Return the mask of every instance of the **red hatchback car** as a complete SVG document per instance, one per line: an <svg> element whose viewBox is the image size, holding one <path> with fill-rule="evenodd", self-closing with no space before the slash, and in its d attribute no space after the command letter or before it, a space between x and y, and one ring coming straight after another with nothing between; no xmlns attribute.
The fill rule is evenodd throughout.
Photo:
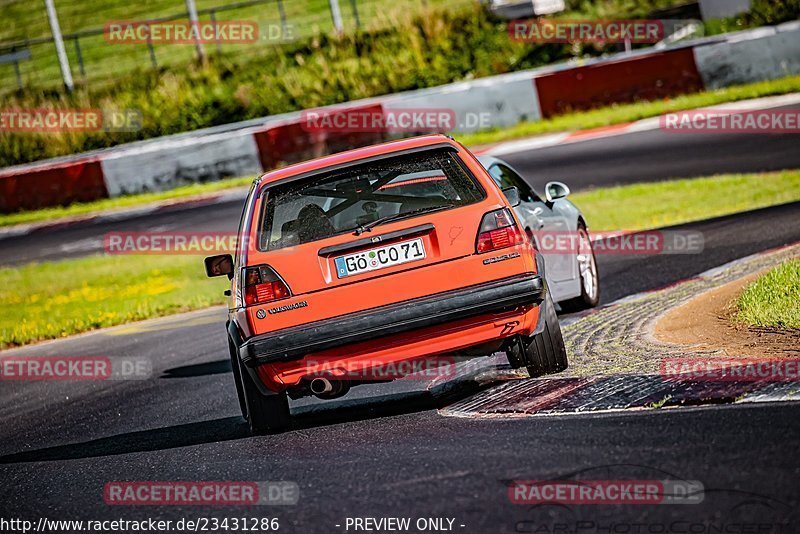
<svg viewBox="0 0 800 534"><path fill-rule="evenodd" d="M476 158L460 144L446 136L431 135L387 143L328 156L266 173L254 182L243 209L236 255L217 255L205 259L208 276L228 276L232 282L227 329L232 365L242 412L253 432L282 429L290 424L288 397L336 398L360 382L352 379L352 370L455 354L484 354L505 351L513 368L525 366L533 377L566 369L567 359L559 325L547 290L541 262L511 209L519 200L515 188L501 191Z"/></svg>

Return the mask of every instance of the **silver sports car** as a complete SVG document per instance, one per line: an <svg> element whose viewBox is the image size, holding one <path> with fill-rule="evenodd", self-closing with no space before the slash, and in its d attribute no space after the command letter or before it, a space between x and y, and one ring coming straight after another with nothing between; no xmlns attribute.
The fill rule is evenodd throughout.
<svg viewBox="0 0 800 534"><path fill-rule="evenodd" d="M599 280L595 257L588 231L588 225L582 213L567 197L571 191L564 183L554 181L547 183L543 198L507 163L493 156L479 156L479 160L500 187L507 193L517 215L535 246L543 254L545 265L545 275L552 298L565 311L575 311L596 306L599 301Z"/></svg>

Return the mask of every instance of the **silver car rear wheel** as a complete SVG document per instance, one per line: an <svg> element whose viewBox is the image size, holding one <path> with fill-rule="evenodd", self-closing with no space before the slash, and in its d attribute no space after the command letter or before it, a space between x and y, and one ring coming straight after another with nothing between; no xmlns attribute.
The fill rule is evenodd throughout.
<svg viewBox="0 0 800 534"><path fill-rule="evenodd" d="M581 295L575 298L565 301L559 303L562 309L568 312L572 312L594 307L598 305L600 293L599 282L599 276L594 252L589 234L584 224L579 222L577 231L578 233L578 248L577 261L581 286Z"/></svg>
<svg viewBox="0 0 800 534"><path fill-rule="evenodd" d="M579 253L577 258L583 290L589 300L596 301L598 297L599 285L596 262L588 232L583 228L579 228Z"/></svg>

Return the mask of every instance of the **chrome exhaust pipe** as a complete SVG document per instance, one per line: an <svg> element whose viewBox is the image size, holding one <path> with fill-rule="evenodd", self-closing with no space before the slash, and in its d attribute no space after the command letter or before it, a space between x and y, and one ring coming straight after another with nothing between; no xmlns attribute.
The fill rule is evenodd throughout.
<svg viewBox="0 0 800 534"><path fill-rule="evenodd" d="M311 392L316 396L324 395L333 391L333 385L331 381L326 378L317 377L312 380L310 386Z"/></svg>
<svg viewBox="0 0 800 534"><path fill-rule="evenodd" d="M336 380L332 381L327 378L321 377L317 377L312 380L310 384L311 393L315 396L321 399L332 399L346 394L349 390L349 384L345 382Z"/></svg>

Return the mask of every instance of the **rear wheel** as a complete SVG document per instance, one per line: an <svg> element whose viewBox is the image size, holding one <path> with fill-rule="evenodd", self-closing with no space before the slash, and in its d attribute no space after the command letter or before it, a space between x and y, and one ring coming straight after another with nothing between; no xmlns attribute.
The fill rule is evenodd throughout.
<svg viewBox="0 0 800 534"><path fill-rule="evenodd" d="M568 364L566 351L557 317L552 302L547 295L548 302L542 304L539 311L545 315L542 319L544 323L542 330L532 336L518 336L517 340L508 348L507 355L510 363L514 368L526 367L531 378L559 372L567 368Z"/></svg>
<svg viewBox="0 0 800 534"><path fill-rule="evenodd" d="M248 416L247 411L247 406L244 394L241 376L240 362L239 361L238 352L232 340L229 338L229 350L231 362L231 366L236 388L238 401L243 418L247 420Z"/></svg>
<svg viewBox="0 0 800 534"><path fill-rule="evenodd" d="M269 395L263 395L260 391L247 370L243 368L237 352L232 347L232 364L234 377L237 383L237 392L243 416L247 422L252 433L277 432L285 429L290 425L291 417L286 392Z"/></svg>
<svg viewBox="0 0 800 534"><path fill-rule="evenodd" d="M583 223L579 221L578 226L578 234L579 246L577 258L581 288L581 294L577 297L559 303L562 310L566 312L573 312L595 307L599 304L599 277L594 253L592 245L587 229Z"/></svg>

